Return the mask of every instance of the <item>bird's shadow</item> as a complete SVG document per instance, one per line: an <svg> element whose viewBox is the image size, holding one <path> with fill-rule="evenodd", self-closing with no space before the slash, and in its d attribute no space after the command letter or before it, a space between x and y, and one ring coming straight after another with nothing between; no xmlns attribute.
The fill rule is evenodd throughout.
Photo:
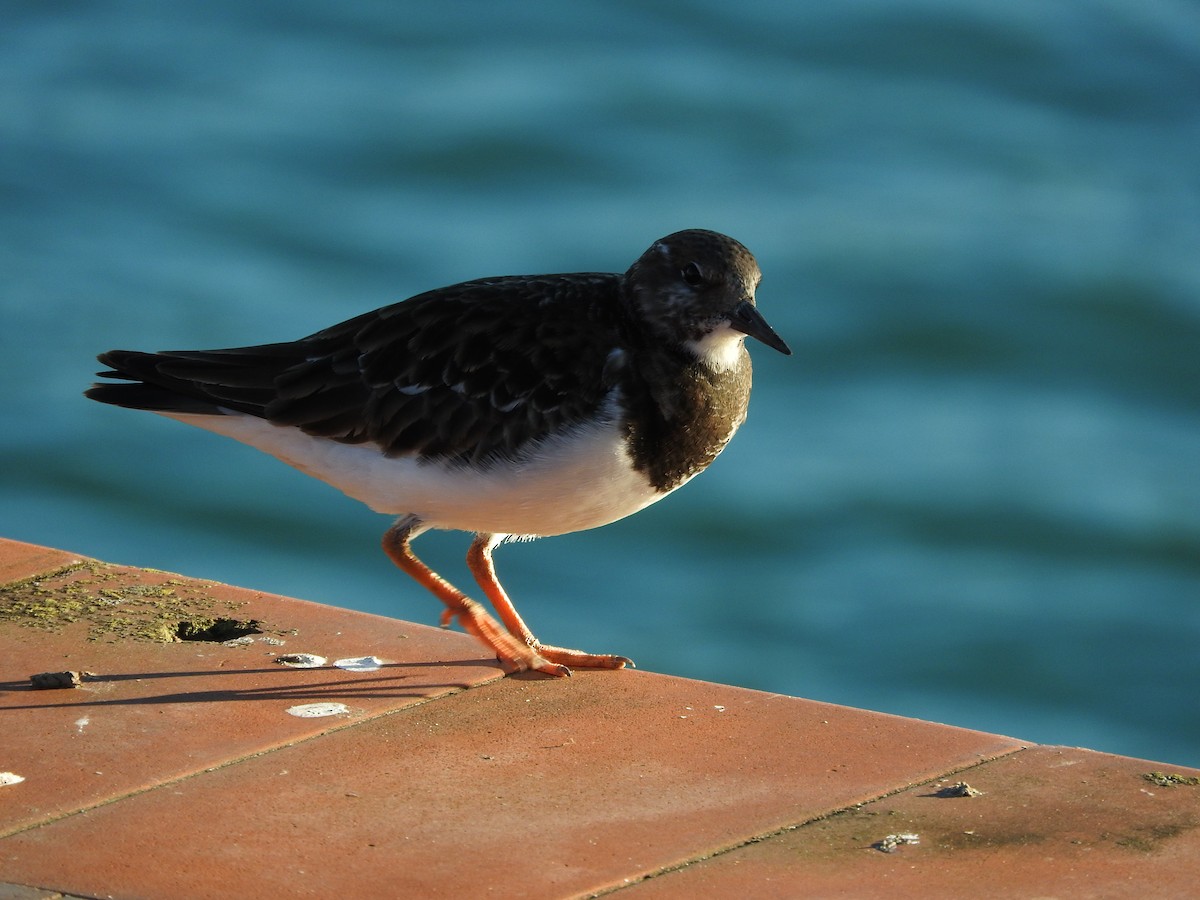
<svg viewBox="0 0 1200 900"><path fill-rule="evenodd" d="M44 703L20 702L22 696L43 693L32 688L29 680L0 682L0 711L60 708L111 707L115 706L247 701L392 700L429 698L444 691L463 690L503 677L505 673L498 663L495 677L468 681L436 681L423 679L417 684L408 685L403 682L413 676L404 673L404 669L429 669L429 664L422 662L382 664L378 675L349 677L315 682L277 682L277 678L295 678L303 673L313 673L320 669L302 669L278 666L255 669L224 669L193 671L147 672L84 675L83 685L72 690L86 692L89 698L65 702L61 695L65 689L53 689L56 700ZM172 692L138 697L96 697L87 692L87 686L160 679L242 677L258 675L275 682L254 687ZM480 667L480 660L455 660L439 664L448 667Z"/></svg>

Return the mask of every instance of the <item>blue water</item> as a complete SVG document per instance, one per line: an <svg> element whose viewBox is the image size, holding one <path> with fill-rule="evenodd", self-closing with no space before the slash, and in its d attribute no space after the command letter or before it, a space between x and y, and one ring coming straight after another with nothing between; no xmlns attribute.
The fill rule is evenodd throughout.
<svg viewBox="0 0 1200 900"><path fill-rule="evenodd" d="M778 2L622 3L147 2L7 4L0 36L0 534L103 557L435 624L439 605L392 568L376 544L387 520L247 447L161 419L82 400L101 349L227 346L291 338L422 290L482 275L624 268L655 238L682 227L714 227L747 243L765 271L760 307L796 352L790 359L758 347L750 422L708 473L656 507L606 529L501 549L497 566L528 620L545 640L626 654L646 668L1181 764L1200 765L1200 23L1196 3L921 0L796 4ZM464 583L465 536L441 533L418 543L431 564Z"/></svg>

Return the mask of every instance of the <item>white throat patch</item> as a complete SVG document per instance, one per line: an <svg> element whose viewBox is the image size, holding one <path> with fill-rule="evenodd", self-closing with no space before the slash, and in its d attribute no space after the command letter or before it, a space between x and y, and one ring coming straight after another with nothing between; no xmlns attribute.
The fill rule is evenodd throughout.
<svg viewBox="0 0 1200 900"><path fill-rule="evenodd" d="M740 359L743 343L746 335L726 324L722 324L699 340L686 342L686 346L700 361L713 371L718 373L728 371L736 367Z"/></svg>

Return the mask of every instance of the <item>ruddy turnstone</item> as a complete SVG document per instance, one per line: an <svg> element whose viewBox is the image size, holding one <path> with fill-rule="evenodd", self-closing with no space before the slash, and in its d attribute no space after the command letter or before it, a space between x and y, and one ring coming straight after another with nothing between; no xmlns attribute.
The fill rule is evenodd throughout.
<svg viewBox="0 0 1200 900"><path fill-rule="evenodd" d="M751 362L743 341L747 335L786 355L790 350L757 310L754 293L761 277L755 258L741 243L712 231L685 230L657 240L624 274L586 273L486 278L432 290L290 342L219 350L148 352L113 350L98 356L112 382L95 384L86 395L100 402L154 412L237 439L333 485L377 511L401 516L382 538L391 560L445 603L442 626L456 620L513 668L568 676L570 665L618 669L630 660L540 644L530 632L497 579L491 553L503 541L575 532L619 520L666 496L712 463L745 419L751 385ZM415 557L410 542L429 528L474 532L467 559L471 571L501 622Z"/></svg>

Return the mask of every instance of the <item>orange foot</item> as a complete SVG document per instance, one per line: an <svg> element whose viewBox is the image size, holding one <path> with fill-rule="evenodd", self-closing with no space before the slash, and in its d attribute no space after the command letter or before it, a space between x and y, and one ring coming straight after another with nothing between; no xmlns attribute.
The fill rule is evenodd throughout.
<svg viewBox="0 0 1200 900"><path fill-rule="evenodd" d="M464 597L452 608L448 607L442 614L441 627L448 628L456 619L466 632L473 635L492 650L500 661L516 671L536 671L556 677L571 676L571 670L565 665L554 663L539 653L540 648L535 648L516 639L507 631L476 601Z"/></svg>
<svg viewBox="0 0 1200 900"><path fill-rule="evenodd" d="M445 609L441 618L441 626L447 629L456 619L464 630L473 635L496 653L498 658L518 671L536 671L562 678L572 674L569 666L588 668L617 669L634 666L633 662L625 657L603 654L592 654L577 650L544 645L530 635L528 642L516 638L506 630L476 601L466 598L458 607Z"/></svg>

